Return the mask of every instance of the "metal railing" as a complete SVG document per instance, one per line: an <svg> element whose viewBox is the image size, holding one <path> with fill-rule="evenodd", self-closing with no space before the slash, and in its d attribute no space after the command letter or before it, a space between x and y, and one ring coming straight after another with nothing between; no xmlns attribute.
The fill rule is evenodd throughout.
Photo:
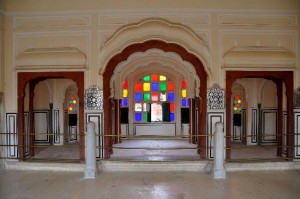
<svg viewBox="0 0 300 199"><path fill-rule="evenodd" d="M213 151L214 147L212 143L213 135L193 135L184 136L180 135L174 136L145 136L123 135L110 135L96 134L96 141L97 139L96 149L98 152L98 159L104 159L103 151L108 150L126 150L129 154L131 150L162 151L177 152L185 150L206 150L206 159L212 159L211 152ZM79 140L70 142L66 142L62 145L46 143L35 143L30 146L28 138L37 134L23 133L25 141L24 146L17 143L18 134L0 133L0 159L18 159L18 149L23 146L25 150L25 161L70 162L80 162L80 153L84 152L84 145L79 144ZM230 147L225 145L224 151L230 151L231 156L229 160L227 157L225 161L232 162L275 161L283 161L295 159L293 157L287 157L286 150L292 147L293 152L296 147L300 147L300 145L287 146L284 138L288 136L295 136L300 134L282 134L282 135L266 134L262 135L263 136L272 136L277 138L281 137L284 140L282 145L278 145L276 141L272 143L266 143L259 146L257 144L249 145L239 141L239 142L234 141L233 138L241 140L245 139L258 138L258 135L235 136L224 136L224 139L230 139ZM122 143L133 140L149 140L176 141L180 140L189 144L182 146L174 146L170 145L166 146L133 146L125 146L116 142L120 139ZM191 141L193 137L196 140L205 139L206 146L198 146L198 143L192 144ZM112 146L104 146L104 139L111 139ZM57 134L44 133L40 133L37 135L57 136ZM64 133L64 138L70 135L69 133ZM80 134L76 134L78 139L80 139ZM197 158L201 161L200 154ZM176 152L173 159L176 160ZM165 154L157 154L163 156Z"/></svg>

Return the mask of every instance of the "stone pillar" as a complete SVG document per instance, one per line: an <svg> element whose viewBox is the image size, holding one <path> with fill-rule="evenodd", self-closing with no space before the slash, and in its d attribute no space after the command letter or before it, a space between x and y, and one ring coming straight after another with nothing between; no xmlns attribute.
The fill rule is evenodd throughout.
<svg viewBox="0 0 300 199"><path fill-rule="evenodd" d="M88 122L87 127L86 141L85 158L86 158L85 163L86 161L84 177L87 178L95 178L96 176L96 144L95 127L95 123L93 122Z"/></svg>
<svg viewBox="0 0 300 199"><path fill-rule="evenodd" d="M224 140L223 127L223 123L219 122L218 121L215 125L216 133L215 131L214 138L214 166L213 171L214 179L223 179L226 177L226 173L224 167Z"/></svg>

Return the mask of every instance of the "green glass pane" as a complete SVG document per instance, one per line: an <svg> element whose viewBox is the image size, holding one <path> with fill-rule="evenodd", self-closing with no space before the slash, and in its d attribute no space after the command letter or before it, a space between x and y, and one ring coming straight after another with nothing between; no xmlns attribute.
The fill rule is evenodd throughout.
<svg viewBox="0 0 300 199"><path fill-rule="evenodd" d="M144 76L143 80L146 81L150 81L150 75L146 75L148 76Z"/></svg>
<svg viewBox="0 0 300 199"><path fill-rule="evenodd" d="M167 87L167 86L166 82L160 82L160 91L166 91Z"/></svg>
<svg viewBox="0 0 300 199"><path fill-rule="evenodd" d="M150 101L150 93L144 93L144 101Z"/></svg>
<svg viewBox="0 0 300 199"><path fill-rule="evenodd" d="M143 113L143 122L147 122L147 113L145 113L147 112Z"/></svg>

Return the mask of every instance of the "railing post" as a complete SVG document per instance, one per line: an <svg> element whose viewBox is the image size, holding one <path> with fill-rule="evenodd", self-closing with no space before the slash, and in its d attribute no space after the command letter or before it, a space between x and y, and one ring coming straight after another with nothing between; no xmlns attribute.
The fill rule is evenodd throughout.
<svg viewBox="0 0 300 199"><path fill-rule="evenodd" d="M213 173L214 179L224 179L226 176L226 174L224 166L224 135L223 130L224 132L223 123L219 122L218 121L215 125L215 129L214 140L214 164Z"/></svg>
<svg viewBox="0 0 300 199"><path fill-rule="evenodd" d="M95 178L96 176L96 148L95 129L95 123L93 122L88 122L87 126L86 143L85 155L86 159L85 169L84 176L86 178Z"/></svg>

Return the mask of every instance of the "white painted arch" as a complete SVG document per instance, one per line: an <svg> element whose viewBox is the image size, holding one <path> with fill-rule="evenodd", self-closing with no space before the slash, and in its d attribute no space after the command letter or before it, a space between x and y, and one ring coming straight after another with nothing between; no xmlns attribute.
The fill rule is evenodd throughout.
<svg viewBox="0 0 300 199"><path fill-rule="evenodd" d="M100 48L100 52L99 59L100 67L99 74L103 74L110 59L121 52L128 46L135 44L140 43L151 40L158 40L163 41L167 43L174 43L183 47L190 53L196 56L201 61L206 72L209 78L211 76L209 60L210 60L209 49L208 45L203 39L187 26L177 23L173 23L161 18L149 18L139 22L126 25L117 30L114 34L101 44Z"/></svg>

